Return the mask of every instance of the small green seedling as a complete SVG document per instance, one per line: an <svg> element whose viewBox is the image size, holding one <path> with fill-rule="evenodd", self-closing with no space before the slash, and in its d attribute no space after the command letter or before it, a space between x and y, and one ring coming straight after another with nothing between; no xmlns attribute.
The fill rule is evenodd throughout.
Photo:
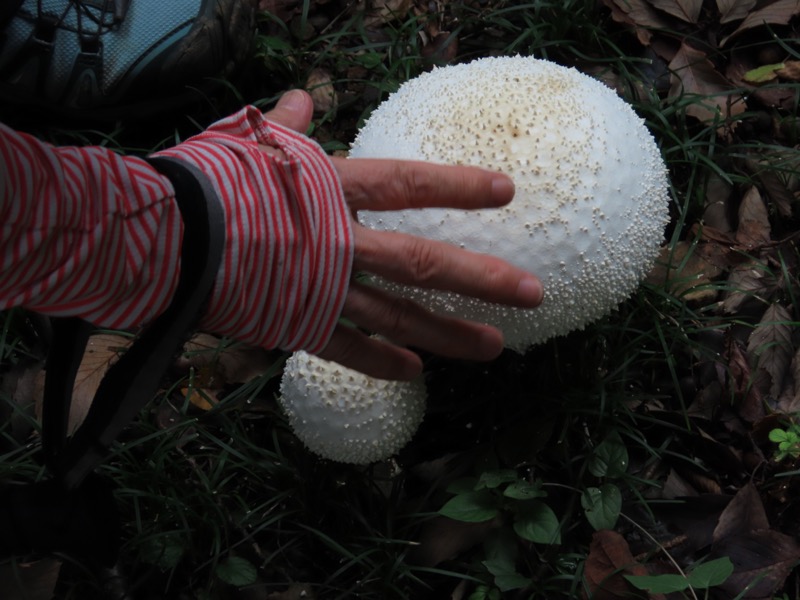
<svg viewBox="0 0 800 600"><path fill-rule="evenodd" d="M506 530L487 547L487 558L482 564L493 577L494 587L481 586L470 596L470 600L494 600L496 592L524 588L531 584L531 579L517 572L516 563L518 558L515 537L538 544L552 545L561 543L561 526L555 513L542 499L548 494L542 489L540 480L530 481L520 478L514 469L498 469L486 471L478 478L465 478L456 481L448 487L448 492L455 494L439 511L441 515L460 521L477 523L491 520L502 515L509 517L513 532Z"/></svg>
<svg viewBox="0 0 800 600"><path fill-rule="evenodd" d="M780 462L787 458L797 459L800 455L800 425L796 423L791 423L785 429L779 428L775 428L769 432L769 440L779 445L775 455L775 459Z"/></svg>
<svg viewBox="0 0 800 600"><path fill-rule="evenodd" d="M541 544L560 544L560 524L554 512L545 503L538 499L547 495L541 488L541 482L530 483L519 478L514 470L507 469L484 472L479 479L465 478L448 487L448 491L456 494L438 512L444 516L464 522L486 522L505 512L513 514L513 529L522 539Z"/></svg>

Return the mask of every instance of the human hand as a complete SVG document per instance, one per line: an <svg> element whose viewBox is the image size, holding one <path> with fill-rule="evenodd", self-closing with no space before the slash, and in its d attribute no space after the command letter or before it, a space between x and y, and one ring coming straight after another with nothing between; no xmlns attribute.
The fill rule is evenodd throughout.
<svg viewBox="0 0 800 600"><path fill-rule="evenodd" d="M383 336L382 340L364 334L358 329L339 324L319 356L378 378L393 379L410 379L420 374L423 366L420 357L404 346L415 347L448 357L475 360L492 360L504 349L502 333L491 326L435 314L415 303L353 280L347 293L342 315L358 327ZM440 242L398 233L375 231L353 223L355 246L353 270L381 276L386 279L419 287L452 291L488 301L522 307L534 307L542 301L542 288L538 279L498 258L474 253ZM447 207L467 209L500 207L511 201L514 193L513 182L507 176L475 167L447 166L415 161L333 158L347 202L355 218L358 210L395 210L429 207ZM310 97L303 92L294 91L285 95L273 110L265 114L266 118L298 132L307 131L313 109ZM280 150L261 145L262 152L280 155Z"/></svg>

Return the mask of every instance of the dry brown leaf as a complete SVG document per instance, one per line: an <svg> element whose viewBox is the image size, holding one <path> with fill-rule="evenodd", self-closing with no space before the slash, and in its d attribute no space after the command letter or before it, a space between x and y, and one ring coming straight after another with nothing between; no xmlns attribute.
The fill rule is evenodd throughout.
<svg viewBox="0 0 800 600"><path fill-rule="evenodd" d="M786 80L793 81L800 81L800 61L785 61L782 68L775 71L776 75Z"/></svg>
<svg viewBox="0 0 800 600"><path fill-rule="evenodd" d="M769 198L774 206L782 216L787 217L792 216L792 208L795 202L795 195L784 177L774 170L766 170L766 169L757 174L760 182L763 186ZM789 171L791 179L794 177L793 172ZM788 168L796 168L794 165Z"/></svg>
<svg viewBox="0 0 800 600"><path fill-rule="evenodd" d="M716 230L723 233L729 233L733 230L730 219L730 208L729 204L732 193L732 185L721 177L715 174L711 174L708 179L705 189L705 203L703 215L703 225L712 227Z"/></svg>
<svg viewBox="0 0 800 600"><path fill-rule="evenodd" d="M750 358L752 368L766 373L769 377L768 391L771 396L776 397L780 394L791 361L793 349L792 344L792 317L788 310L776 302L767 309L759 323L748 338L747 354Z"/></svg>
<svg viewBox="0 0 800 600"><path fill-rule="evenodd" d="M238 344L228 347L222 347L223 341L210 334L201 333L193 336L184 346L185 357L179 360L179 366L184 369L193 368L198 371L199 385L204 388L218 390L229 384L243 384L267 373L275 366L275 354L262 348Z"/></svg>
<svg viewBox="0 0 800 600"><path fill-rule="evenodd" d="M380 27L393 21L404 19L412 5L412 0L374 0L370 3L371 7L364 18L364 26L368 28L373 28Z"/></svg>
<svg viewBox="0 0 800 600"><path fill-rule="evenodd" d="M739 208L739 221L755 221L766 230L770 231L770 225L768 213L759 191L755 186L751 186L745 193ZM770 241L769 234L764 241Z"/></svg>
<svg viewBox="0 0 800 600"><path fill-rule="evenodd" d="M760 388L753 384L753 372L746 353L735 340L730 339L726 349L725 359L728 366L730 379L728 383L731 395L734 399L739 416L745 421L749 423L757 422L765 416L765 408Z"/></svg>
<svg viewBox="0 0 800 600"><path fill-rule="evenodd" d="M86 350L77 372L71 402L67 433L71 434L80 426L89 410L94 399L95 394L104 376L112 364L116 362L120 355L133 342L132 338L114 334L95 334L90 337L87 343ZM41 419L41 396L37 400L37 417Z"/></svg>
<svg viewBox="0 0 800 600"><path fill-rule="evenodd" d="M456 586L450 596L450 600L463 600L466 596L469 591L472 584L463 578Z"/></svg>
<svg viewBox="0 0 800 600"><path fill-rule="evenodd" d="M699 489L700 495L680 498L680 502L664 504L655 509L659 519L670 526L670 530L682 533L687 537L687 550L701 550L705 552L712 542L713 532L717 524L721 513L730 501L730 497L719 492L705 493Z"/></svg>
<svg viewBox="0 0 800 600"><path fill-rule="evenodd" d="M663 598L661 594L648 595L644 592L635 589L625 580L624 575L636 575L643 576L649 574L646 567L636 562L624 537L615 531L607 530L600 530L593 534L589 552L584 567L584 575L589 593L588 597L592 600L617 600L635 598L650 598L654 600Z"/></svg>
<svg viewBox="0 0 800 600"><path fill-rule="evenodd" d="M647 281L654 285L665 285L670 292L688 302L698 302L709 303L715 300L719 291L716 287L712 286L712 281L723 273L724 257L729 251L718 244L712 243L697 244L687 241L681 241L671 247L664 247L654 269L647 275Z"/></svg>
<svg viewBox="0 0 800 600"><path fill-rule="evenodd" d="M315 113L320 114L324 114L335 110L338 105L338 97L332 81L332 76L326 69L316 68L311 71L308 76L305 87L312 99Z"/></svg>
<svg viewBox="0 0 800 600"><path fill-rule="evenodd" d="M713 121L718 118L727 119L743 112L746 106L741 94L732 90L733 86L715 68L704 52L683 43L669 65L672 74L669 94L673 99L685 95L697 96L699 100L687 106L686 113L704 122Z"/></svg>
<svg viewBox="0 0 800 600"><path fill-rule="evenodd" d="M716 0L717 6L720 13L720 23L726 23L745 18L753 7L757 4L757 0Z"/></svg>
<svg viewBox="0 0 800 600"><path fill-rule="evenodd" d="M800 557L800 546L792 537L770 529L764 506L754 484L748 483L740 489L722 513L713 535L712 556L730 558L734 565L734 572L723 584L716 588L728 598L757 599L769 599L782 588L786 578Z"/></svg>
<svg viewBox="0 0 800 600"><path fill-rule="evenodd" d="M747 250L763 246L771 241L771 227L767 208L759 191L755 186L751 186L745 193L740 205L738 218L739 222L736 233L736 241Z"/></svg>
<svg viewBox="0 0 800 600"><path fill-rule="evenodd" d="M748 483L741 488L721 514L713 535L713 541L718 542L727 537L750 531L769 528L769 522L758 492L752 483Z"/></svg>
<svg viewBox="0 0 800 600"><path fill-rule="evenodd" d="M720 41L720 47L724 46L729 41L747 30L764 25L784 25L788 24L792 17L800 13L800 0L777 0L771 4L749 13L748 15L735 31Z"/></svg>
<svg viewBox="0 0 800 600"><path fill-rule="evenodd" d="M792 389L788 387L783 390L774 407L774 414L779 415L793 415L800 412L800 396L795 394Z"/></svg>
<svg viewBox="0 0 800 600"><path fill-rule="evenodd" d="M721 494L722 490L718 481L707 475L696 470L685 470L682 475L695 489L702 494Z"/></svg>
<svg viewBox="0 0 800 600"><path fill-rule="evenodd" d="M657 8L684 21L691 23L697 23L702 8L703 0L650 0L651 4Z"/></svg>
<svg viewBox="0 0 800 600"><path fill-rule="evenodd" d="M458 52L458 37L453 35L449 32L442 31L430 39L422 48L422 56L430 63L438 65L443 65L450 64L456 59Z"/></svg>
<svg viewBox="0 0 800 600"><path fill-rule="evenodd" d="M756 86L747 83L746 79L747 73L765 63L759 60L755 53L748 49L738 49L734 48L731 53L725 69L725 75L732 84L741 88L748 89L748 103L751 108L755 108L757 103L763 106L771 108L776 107L792 110L795 102L795 90L788 86Z"/></svg>
<svg viewBox="0 0 800 600"><path fill-rule="evenodd" d="M786 392L779 402L776 408L777 412L788 415L800 412L800 348L794 354L790 366L790 373L792 380L792 384L791 389Z"/></svg>
<svg viewBox="0 0 800 600"><path fill-rule="evenodd" d="M612 18L617 22L632 26L640 42L644 45L648 45L653 37L649 29L665 28L668 24L659 13L645 0L603 0L604 4L612 10Z"/></svg>
<svg viewBox="0 0 800 600"><path fill-rule="evenodd" d="M694 488L690 482L685 479L671 467L669 473L663 485L661 492L661 497L665 499L672 499L693 496L698 496L698 491Z"/></svg>
<svg viewBox="0 0 800 600"><path fill-rule="evenodd" d="M756 260L736 266L732 269L727 279L725 296L721 305L722 312L726 314L737 314L746 303L757 302L765 302L764 296L767 289L766 273L764 264Z"/></svg>
<svg viewBox="0 0 800 600"><path fill-rule="evenodd" d="M631 23L641 27L650 28L660 28L666 26L667 22L663 18L658 12L654 10L651 3L644 0L611 0L612 4L626 15Z"/></svg>
<svg viewBox="0 0 800 600"><path fill-rule="evenodd" d="M687 415L693 417L702 418L708 420L713 420L718 413L722 402L728 401L724 397L722 383L718 381L713 381L697 390L692 403L687 410Z"/></svg>
<svg viewBox="0 0 800 600"><path fill-rule="evenodd" d="M44 558L33 562L13 564L10 562L0 565L0 597L4 600L49 600L53 598L59 575L62 562L55 558Z"/></svg>
<svg viewBox="0 0 800 600"><path fill-rule="evenodd" d="M791 372L793 379L793 389L795 396L800 397L800 348L798 348L793 357L791 368Z"/></svg>

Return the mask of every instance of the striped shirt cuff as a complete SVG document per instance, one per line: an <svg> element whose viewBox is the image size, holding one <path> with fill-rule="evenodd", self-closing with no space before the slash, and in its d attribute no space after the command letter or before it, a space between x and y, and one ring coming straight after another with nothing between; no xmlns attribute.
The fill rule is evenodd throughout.
<svg viewBox="0 0 800 600"><path fill-rule="evenodd" d="M225 207L227 237L225 254L202 328L265 347L318 352L328 343L343 307L351 272L353 243L350 215L334 166L319 145L304 136L265 119L257 108L247 107L176 147L156 154L177 158L195 165L209 177ZM261 152L258 143L281 150L286 159Z"/></svg>

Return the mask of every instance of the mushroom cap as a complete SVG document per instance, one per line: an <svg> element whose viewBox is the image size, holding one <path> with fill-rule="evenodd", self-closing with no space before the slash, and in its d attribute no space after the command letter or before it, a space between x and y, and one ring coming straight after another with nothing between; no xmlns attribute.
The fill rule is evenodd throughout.
<svg viewBox="0 0 800 600"><path fill-rule="evenodd" d="M310 451L334 461L357 464L366 464L386 459L396 453L412 438L424 416L426 401L426 390L422 377L411 381L393 381L377 379L299 350L287 360L281 383L279 401L294 432Z"/></svg>
<svg viewBox="0 0 800 600"><path fill-rule="evenodd" d="M472 211L436 208L386 212L359 212L360 222L373 229L404 232L445 241L478 252L496 255L540 277L545 291L543 303L535 309L508 308L446 292L419 289L378 280L377 284L412 299L437 312L493 324L505 333L506 346L517 351L580 328L608 313L635 290L657 257L668 215L669 189L666 169L654 139L632 108L602 83L577 71L542 60L519 56L481 59L468 63L436 69L405 83L372 113L352 145L350 157L413 159L451 164L476 165L508 173L516 183L516 197L506 208Z"/></svg>

